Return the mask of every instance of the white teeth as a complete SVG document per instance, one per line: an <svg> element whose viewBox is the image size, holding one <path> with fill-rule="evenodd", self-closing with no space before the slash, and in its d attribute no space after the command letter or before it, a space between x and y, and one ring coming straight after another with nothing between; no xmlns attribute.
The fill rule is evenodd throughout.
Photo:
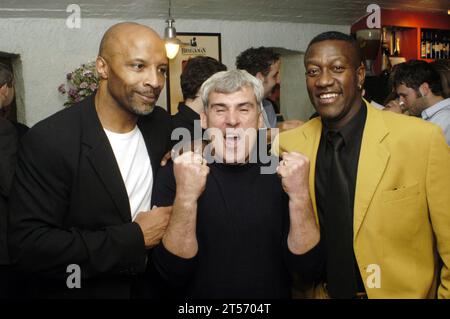
<svg viewBox="0 0 450 319"><path fill-rule="evenodd" d="M335 98L339 95L336 93L330 93L326 94L321 94L320 97L322 99L326 99Z"/></svg>

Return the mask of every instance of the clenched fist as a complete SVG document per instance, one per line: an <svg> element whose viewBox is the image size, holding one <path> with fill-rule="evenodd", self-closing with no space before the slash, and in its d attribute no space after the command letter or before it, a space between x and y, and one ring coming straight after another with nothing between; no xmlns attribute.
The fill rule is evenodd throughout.
<svg viewBox="0 0 450 319"><path fill-rule="evenodd" d="M304 195L309 195L309 173L310 163L308 158L302 154L296 152L292 152L286 153L285 151L282 155L282 160L277 168L277 174L281 177L283 189L284 189L291 199L296 198L302 197Z"/></svg>
<svg viewBox="0 0 450 319"><path fill-rule="evenodd" d="M200 154L190 151L185 153L184 153L174 159L174 173L176 181L176 196L190 202L197 201L197 200L203 192L205 188L207 176L209 172L209 168L206 164L206 160Z"/></svg>

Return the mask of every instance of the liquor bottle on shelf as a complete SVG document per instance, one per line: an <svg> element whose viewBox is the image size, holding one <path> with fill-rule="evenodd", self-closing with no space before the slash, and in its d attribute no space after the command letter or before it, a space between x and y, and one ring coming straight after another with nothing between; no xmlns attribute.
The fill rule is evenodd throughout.
<svg viewBox="0 0 450 319"><path fill-rule="evenodd" d="M389 33L388 40L389 38L389 56L393 56L395 47L394 49L395 40L394 42L395 35L395 31L393 30L392 29Z"/></svg>
<svg viewBox="0 0 450 319"><path fill-rule="evenodd" d="M422 29L421 34L421 58L426 58L426 40L424 35L424 31Z"/></svg>
<svg viewBox="0 0 450 319"><path fill-rule="evenodd" d="M445 59L449 59L450 57L450 37L449 37L444 33L442 40L443 50L443 54L442 58Z"/></svg>
<svg viewBox="0 0 450 319"><path fill-rule="evenodd" d="M428 30L426 33L426 57L427 59L431 59L432 55L432 50L431 45L432 47L431 38L431 31Z"/></svg>
<svg viewBox="0 0 450 319"><path fill-rule="evenodd" d="M441 59L447 59L447 45L446 40L445 33L444 31L441 35Z"/></svg>
<svg viewBox="0 0 450 319"><path fill-rule="evenodd" d="M394 54L392 54L396 57L401 56L400 45L400 35L397 31L395 39L395 47Z"/></svg>
<svg viewBox="0 0 450 319"><path fill-rule="evenodd" d="M381 48L382 52L382 57L381 74L383 75L387 75L390 73L391 67L390 61L389 59L390 53L387 35L387 29L383 27L382 36L382 44Z"/></svg>
<svg viewBox="0 0 450 319"><path fill-rule="evenodd" d="M433 59L435 58L435 40L434 33L432 30L431 35L431 54L430 58Z"/></svg>
<svg viewBox="0 0 450 319"><path fill-rule="evenodd" d="M439 57L437 58L442 59L444 58L444 49L443 36L441 32L439 32L438 43L438 47Z"/></svg>
<svg viewBox="0 0 450 319"><path fill-rule="evenodd" d="M439 36L437 31L435 31L434 34L434 59L440 59L440 47Z"/></svg>

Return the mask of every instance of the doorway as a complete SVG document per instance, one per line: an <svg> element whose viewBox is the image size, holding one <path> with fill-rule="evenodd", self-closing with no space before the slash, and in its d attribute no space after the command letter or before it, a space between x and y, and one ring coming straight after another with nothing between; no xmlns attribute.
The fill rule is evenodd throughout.
<svg viewBox="0 0 450 319"><path fill-rule="evenodd" d="M280 98L279 96L280 112L284 120L295 120L307 121L315 111L307 93L304 63L304 52L290 50L283 48L274 48L275 51L280 54L281 63Z"/></svg>

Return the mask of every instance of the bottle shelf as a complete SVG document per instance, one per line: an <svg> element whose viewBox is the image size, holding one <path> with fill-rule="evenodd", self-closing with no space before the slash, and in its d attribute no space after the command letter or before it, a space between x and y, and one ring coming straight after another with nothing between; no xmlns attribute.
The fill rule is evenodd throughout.
<svg viewBox="0 0 450 319"><path fill-rule="evenodd" d="M393 33L395 33L395 38L398 38L400 42L400 51L396 57L402 57L406 60L419 59L431 62L439 58L450 58L450 52L447 51L447 43L450 50L450 15L444 14L435 14L419 12L411 12L396 10L391 10L381 9L381 28L387 29L387 34L390 57L394 57L395 44L395 40L389 40ZM422 50L422 45L425 37L430 43L430 48L437 46L439 52L445 51L447 53L423 57ZM380 74L382 70L383 52L381 43L379 52L374 63L373 69L376 74ZM351 33L356 35L356 31L363 29L367 29L366 17L363 17L351 25ZM422 36L422 32L428 32L427 35ZM441 48L441 44L445 44L445 48Z"/></svg>
<svg viewBox="0 0 450 319"><path fill-rule="evenodd" d="M439 59L450 59L450 30L436 29L429 29L423 28L419 30L421 35L420 42L420 59L424 59L433 61Z"/></svg>

